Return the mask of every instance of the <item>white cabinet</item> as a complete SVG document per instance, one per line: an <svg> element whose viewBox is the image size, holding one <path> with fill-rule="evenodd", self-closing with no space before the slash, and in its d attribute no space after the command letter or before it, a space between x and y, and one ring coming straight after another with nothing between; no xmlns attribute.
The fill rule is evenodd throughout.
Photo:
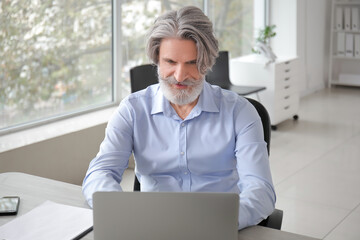
<svg viewBox="0 0 360 240"><path fill-rule="evenodd" d="M277 124L287 119L291 118L298 119L297 113L299 108L298 72L299 64L297 57L288 57L280 58L274 63L266 65L267 59L257 55L249 55L230 60L230 78L234 85L259 86L265 86L267 89L258 93L259 100L265 107L268 111L270 116L272 128L275 129Z"/></svg>
<svg viewBox="0 0 360 240"><path fill-rule="evenodd" d="M360 18L360 0L332 0L332 7L331 19L330 53L329 76L329 88L333 85L337 85L360 86Z"/></svg>

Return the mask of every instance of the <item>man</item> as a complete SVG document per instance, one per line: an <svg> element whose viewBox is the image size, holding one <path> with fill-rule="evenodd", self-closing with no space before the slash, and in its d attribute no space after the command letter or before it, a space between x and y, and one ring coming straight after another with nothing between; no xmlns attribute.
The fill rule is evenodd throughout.
<svg viewBox="0 0 360 240"><path fill-rule="evenodd" d="M132 94L123 100L107 125L105 138L96 157L91 162L83 183L83 192L90 206L92 206L92 194L96 191L123 191L119 185L124 171L128 166L128 159L133 151L136 165L135 172L141 184L141 191L229 192L237 193L240 197L240 206L239 229L258 223L274 211L275 195L269 165L266 144L263 139L262 123L254 107L245 99L234 93L209 84L204 81L205 74L214 64L218 51L218 43L214 36L211 21L196 7L185 7L177 11L172 11L159 17L150 31L148 38L147 51L150 58L158 67L159 83L151 86L146 89Z"/></svg>

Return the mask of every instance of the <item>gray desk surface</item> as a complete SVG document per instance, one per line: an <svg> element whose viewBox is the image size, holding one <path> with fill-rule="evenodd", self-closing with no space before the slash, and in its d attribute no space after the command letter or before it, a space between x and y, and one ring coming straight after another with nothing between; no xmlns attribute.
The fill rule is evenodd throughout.
<svg viewBox="0 0 360 240"><path fill-rule="evenodd" d="M233 91L237 93L242 96L244 96L252 94L257 94L257 93L266 89L266 87L252 86L246 86L234 85L230 85L232 86L222 87L225 89Z"/></svg>
<svg viewBox="0 0 360 240"><path fill-rule="evenodd" d="M47 200L69 205L88 208L88 206L83 197L80 186L44 178L22 173L10 172L12 173L0 173L0 197L5 196L20 196L21 200L18 216L23 215L35 207ZM269 240L273 239L280 240L314 240L316 239L291 233L271 229L259 226L253 226L239 231L238 240ZM0 226L15 218L16 216L0 216ZM91 232L82 239L93 239L93 233Z"/></svg>

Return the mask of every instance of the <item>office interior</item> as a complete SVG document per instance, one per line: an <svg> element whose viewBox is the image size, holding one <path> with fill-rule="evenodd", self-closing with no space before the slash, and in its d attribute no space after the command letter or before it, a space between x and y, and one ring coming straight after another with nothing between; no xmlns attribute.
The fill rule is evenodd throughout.
<svg viewBox="0 0 360 240"><path fill-rule="evenodd" d="M277 26L278 36L271 42L273 51L279 56L297 56L299 60L299 83L300 103L298 113L299 119L295 121L291 118L281 122L271 134L270 161L277 198L276 208L284 210L282 230L317 238L329 240L342 239L360 239L359 223L360 219L360 107L360 88L351 86L329 86L329 74L331 22L331 0L271 0L269 22ZM29 129L0 136L0 172L22 172L79 185L80 186L90 161L96 154L103 138L107 120L115 108L102 110L100 114L94 112L68 119ZM129 168L122 183L124 190L132 191L134 173ZM360 67L360 59L356 64Z"/></svg>

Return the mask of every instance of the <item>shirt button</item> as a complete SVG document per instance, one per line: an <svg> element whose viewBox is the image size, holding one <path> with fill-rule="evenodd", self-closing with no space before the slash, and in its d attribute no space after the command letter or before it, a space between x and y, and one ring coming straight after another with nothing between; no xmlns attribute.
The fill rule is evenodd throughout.
<svg viewBox="0 0 360 240"><path fill-rule="evenodd" d="M189 172L184 172L185 175L189 174L187 173Z"/></svg>
<svg viewBox="0 0 360 240"><path fill-rule="evenodd" d="M184 155L184 152L179 153L182 155Z"/></svg>
<svg viewBox="0 0 360 240"><path fill-rule="evenodd" d="M185 125L185 123L182 123L181 126L184 127Z"/></svg>

